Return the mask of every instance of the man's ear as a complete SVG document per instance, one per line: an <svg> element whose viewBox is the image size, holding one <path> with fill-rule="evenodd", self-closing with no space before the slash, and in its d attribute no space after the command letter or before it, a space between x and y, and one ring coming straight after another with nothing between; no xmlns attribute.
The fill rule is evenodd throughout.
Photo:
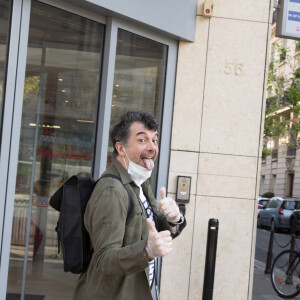
<svg viewBox="0 0 300 300"><path fill-rule="evenodd" d="M119 155L122 156L126 156L125 150L123 144L119 142L116 142L115 145L116 150L117 150Z"/></svg>

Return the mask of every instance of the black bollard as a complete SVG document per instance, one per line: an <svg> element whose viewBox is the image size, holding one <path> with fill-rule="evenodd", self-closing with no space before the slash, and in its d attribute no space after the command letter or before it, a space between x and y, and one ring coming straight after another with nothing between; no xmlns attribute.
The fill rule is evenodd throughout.
<svg viewBox="0 0 300 300"><path fill-rule="evenodd" d="M295 239L296 237L294 233L291 238L291 245L290 249L293 250L295 249L296 240Z"/></svg>
<svg viewBox="0 0 300 300"><path fill-rule="evenodd" d="M272 250L273 248L273 244L274 232L275 231L271 230L269 244L268 252L267 254L267 258L266 267L264 272L267 274L271 273L271 269L273 254Z"/></svg>
<svg viewBox="0 0 300 300"><path fill-rule="evenodd" d="M208 232L207 241L206 254L205 269L204 278L203 293L202 300L209 300L213 299L213 288L214 282L215 266L217 247L218 232L219 224L218 219L209 219L208 226Z"/></svg>

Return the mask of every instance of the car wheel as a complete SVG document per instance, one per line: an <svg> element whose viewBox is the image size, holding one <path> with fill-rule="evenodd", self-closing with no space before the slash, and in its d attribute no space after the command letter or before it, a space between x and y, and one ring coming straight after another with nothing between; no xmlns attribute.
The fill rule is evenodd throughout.
<svg viewBox="0 0 300 300"><path fill-rule="evenodd" d="M257 227L260 228L262 227L259 215L257 218Z"/></svg>
<svg viewBox="0 0 300 300"><path fill-rule="evenodd" d="M272 218L271 223L270 231L271 230L272 231L273 229L274 232L278 232L278 230L276 226L275 222Z"/></svg>

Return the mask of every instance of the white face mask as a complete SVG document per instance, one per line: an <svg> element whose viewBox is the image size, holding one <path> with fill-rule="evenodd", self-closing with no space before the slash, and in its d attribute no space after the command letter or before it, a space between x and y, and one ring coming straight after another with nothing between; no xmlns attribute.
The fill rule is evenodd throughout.
<svg viewBox="0 0 300 300"><path fill-rule="evenodd" d="M148 170L145 168L135 163L128 158L126 151L125 152L125 153L129 161L128 172L128 174L130 174L135 183L139 186L149 178L150 178L151 174L152 174L152 170ZM126 167L127 165L125 159L123 157L125 165Z"/></svg>

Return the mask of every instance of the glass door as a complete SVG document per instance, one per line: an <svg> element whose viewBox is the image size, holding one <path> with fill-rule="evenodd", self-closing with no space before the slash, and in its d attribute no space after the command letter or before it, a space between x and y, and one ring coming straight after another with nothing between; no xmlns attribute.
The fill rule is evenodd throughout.
<svg viewBox="0 0 300 300"><path fill-rule="evenodd" d="M162 123L162 116L164 97L165 80L167 68L167 62L168 46L164 44L119 28L118 30L114 76L111 112L110 131L113 129L114 125L118 123L122 115L128 111L143 111L151 113L159 122L160 127ZM157 171L157 163L150 179L154 190L156 189ZM113 147L111 140L109 140L108 146L107 163L111 163ZM161 128L157 132L161 132Z"/></svg>
<svg viewBox="0 0 300 300"><path fill-rule="evenodd" d="M57 254L57 237L54 231L59 214L48 205L49 198L69 176L76 174L87 175L92 174L94 154L101 64L103 51L104 25L88 19L36 1L32 1L30 21L22 116L20 141L15 196L7 291L7 299L45 299L71 299L75 280L77 276L63 272L61 254Z"/></svg>
<svg viewBox="0 0 300 300"><path fill-rule="evenodd" d="M0 146L1 144L2 119L4 100L4 96L6 72L7 56L7 49L9 33L11 10L12 1L8 0L0 0Z"/></svg>

